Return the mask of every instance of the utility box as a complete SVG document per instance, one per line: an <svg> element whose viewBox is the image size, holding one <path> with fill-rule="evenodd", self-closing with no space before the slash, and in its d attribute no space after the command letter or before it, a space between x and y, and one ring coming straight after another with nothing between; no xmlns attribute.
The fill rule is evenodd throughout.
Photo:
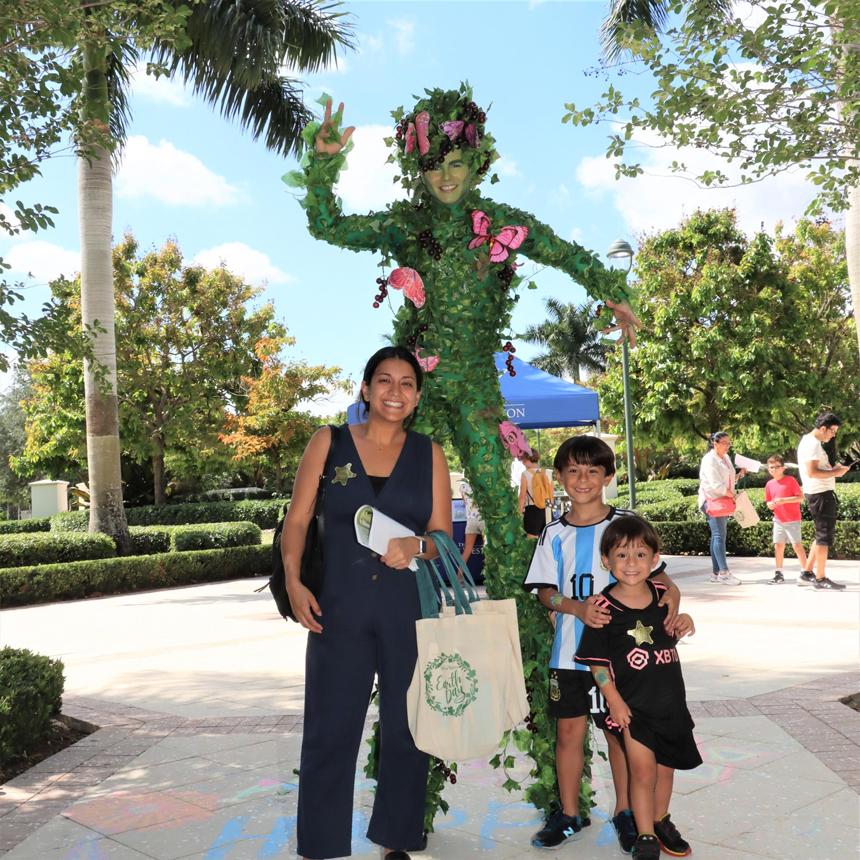
<svg viewBox="0 0 860 860"><path fill-rule="evenodd" d="M59 481L43 480L30 483L31 491L31 517L36 518L48 517L68 510L68 481Z"/></svg>

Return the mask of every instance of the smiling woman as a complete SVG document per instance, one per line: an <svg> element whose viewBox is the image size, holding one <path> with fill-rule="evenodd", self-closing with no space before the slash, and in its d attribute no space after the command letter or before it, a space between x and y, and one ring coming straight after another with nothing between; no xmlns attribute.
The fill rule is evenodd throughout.
<svg viewBox="0 0 860 860"><path fill-rule="evenodd" d="M298 470L292 503L285 521L282 543L288 593L298 621L308 630L304 722L297 830L299 855L306 858L344 857L350 853L354 776L367 709L377 675L380 694L381 747L378 784L367 838L386 849L392 860L409 857L404 851L422 844L429 761L416 747L407 723L406 694L417 662L416 621L422 617L417 582L407 565L416 557L435 558L438 554L428 531L452 532L449 471L441 448L426 436L408 430L422 395L423 372L413 353L399 346L382 348L369 359L363 375L360 399L368 420L363 424L341 427L331 461L334 478L326 476L323 586L318 600L300 581L300 563L317 488L331 440L329 427L319 431L310 442ZM381 556L356 542L354 516L362 506L371 506L412 530L416 536L390 540L387 553Z"/></svg>

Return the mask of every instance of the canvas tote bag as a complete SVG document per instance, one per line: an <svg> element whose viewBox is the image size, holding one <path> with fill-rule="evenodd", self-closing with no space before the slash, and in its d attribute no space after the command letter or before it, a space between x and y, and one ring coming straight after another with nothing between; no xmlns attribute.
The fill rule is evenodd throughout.
<svg viewBox="0 0 860 860"><path fill-rule="evenodd" d="M745 490L736 494L735 499L735 511L731 515L739 524L743 528L749 528L759 523L760 519Z"/></svg>
<svg viewBox="0 0 860 860"><path fill-rule="evenodd" d="M421 561L417 575L423 618L416 622L418 657L412 682L407 693L407 710L410 729L417 748L441 759L462 761L486 757L496 750L510 721L519 711L516 705L527 708L526 696L510 695L514 674L513 644L506 609L499 612L474 607L494 601L479 601L470 583L468 596L456 575L459 553L450 538L441 531L430 534L438 548L451 585L452 596L435 566ZM441 612L433 583L435 575L449 609ZM525 694L520 662L519 682Z"/></svg>

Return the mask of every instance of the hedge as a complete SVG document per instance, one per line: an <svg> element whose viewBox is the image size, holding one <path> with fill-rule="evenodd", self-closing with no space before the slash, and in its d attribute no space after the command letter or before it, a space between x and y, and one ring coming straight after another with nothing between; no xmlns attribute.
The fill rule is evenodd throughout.
<svg viewBox="0 0 860 860"><path fill-rule="evenodd" d="M135 555L148 555L169 552L181 552L208 549L217 549L235 546L260 545L262 541L261 530L256 524L248 522L227 522L211 524L197 524L178 526L133 526L129 529Z"/></svg>
<svg viewBox="0 0 860 860"><path fill-rule="evenodd" d="M0 652L0 760L7 762L28 752L36 741L48 730L52 716L60 712L62 692L64 687L63 664L58 660L35 654L28 650L5 647Z"/></svg>
<svg viewBox="0 0 860 860"><path fill-rule="evenodd" d="M50 531L50 518L34 518L29 519L19 520L0 521L0 535L5 534L14 534L40 532L46 532Z"/></svg>
<svg viewBox="0 0 860 860"><path fill-rule="evenodd" d="M240 546L221 549L116 558L92 561L13 568L0 571L0 605L10 607L82 598L97 595L116 594L205 582L210 582L250 577L269 573L271 569L271 546Z"/></svg>
<svg viewBox="0 0 860 860"><path fill-rule="evenodd" d="M694 554L707 556L710 551L710 528L703 518L697 521L683 521L679 522L661 521L653 523L660 536L662 552L672 555ZM728 555L769 557L773 555L772 522L761 522L752 528L742 529L733 519L728 522L727 543ZM829 557L840 559L860 559L860 523L841 521L837 523L834 545L830 548ZM815 527L812 522L803 522L801 527L803 542L808 545L814 540ZM787 545L785 554L793 557L793 550Z"/></svg>
<svg viewBox="0 0 860 860"><path fill-rule="evenodd" d="M238 501L252 499L270 499L276 497L276 492L255 487L248 488L233 488L213 490L200 493L189 493L168 498L168 504L193 503L206 503L220 501Z"/></svg>
<svg viewBox="0 0 860 860"><path fill-rule="evenodd" d="M0 535L0 568L8 568L32 565L74 562L84 560L110 558L116 556L116 546L112 538L103 534L53 533L35 533Z"/></svg>
<svg viewBox="0 0 860 860"><path fill-rule="evenodd" d="M286 497L265 500L252 500L233 502L209 502L136 507L125 510L129 526L166 526L207 523L240 522L252 522L262 529L274 529L283 514L285 504L290 501ZM87 532L89 517L89 511L75 511L58 514L51 517L51 532Z"/></svg>

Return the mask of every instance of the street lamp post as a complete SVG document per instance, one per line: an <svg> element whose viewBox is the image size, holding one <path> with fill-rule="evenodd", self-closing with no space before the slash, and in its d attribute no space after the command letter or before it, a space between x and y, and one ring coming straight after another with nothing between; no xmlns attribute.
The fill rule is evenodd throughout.
<svg viewBox="0 0 860 860"><path fill-rule="evenodd" d="M629 498L630 510L635 509L636 500L635 488L634 458L629 369L629 355L628 342L625 338L622 342L622 365L625 435L627 458ZM606 256L611 259L627 259L627 274L631 270L634 253L630 244L623 240L616 240L610 247Z"/></svg>

